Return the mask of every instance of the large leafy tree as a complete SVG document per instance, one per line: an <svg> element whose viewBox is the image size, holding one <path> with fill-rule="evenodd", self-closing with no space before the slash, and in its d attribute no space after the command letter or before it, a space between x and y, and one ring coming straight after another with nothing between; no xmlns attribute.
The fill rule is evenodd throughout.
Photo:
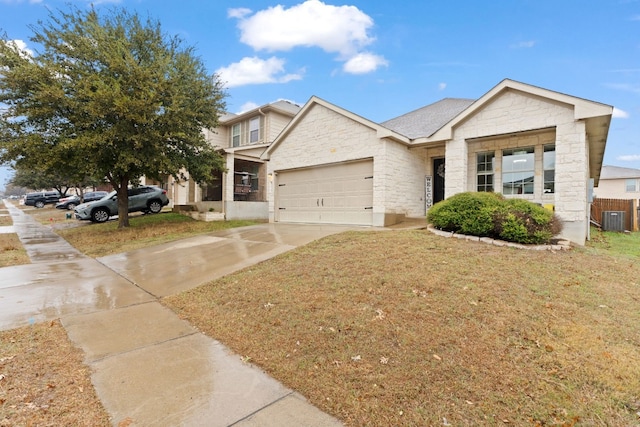
<svg viewBox="0 0 640 427"><path fill-rule="evenodd" d="M104 176L118 192L119 227L128 227L127 186L142 176L159 179L163 175L179 176L183 170L188 170L191 178L199 182L208 181L213 171L224 169L224 160L205 140L202 129L217 127L219 114L224 110L225 91L217 75L208 74L201 59L177 37L171 37L163 33L159 21L144 19L123 9L113 9L102 15L92 8L87 10L73 9L49 13L49 20L30 27L33 32L31 40L40 50L28 55L5 35L0 42L0 101L5 107L0 109L0 161L15 161L18 166L38 169L57 168L77 168L93 176Z"/></svg>

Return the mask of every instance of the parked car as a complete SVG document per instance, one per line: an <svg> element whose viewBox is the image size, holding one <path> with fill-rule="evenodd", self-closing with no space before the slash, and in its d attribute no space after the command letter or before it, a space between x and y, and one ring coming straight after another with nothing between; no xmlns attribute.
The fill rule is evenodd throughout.
<svg viewBox="0 0 640 427"><path fill-rule="evenodd" d="M66 209L71 210L81 203L79 196L75 195L70 195L72 196L65 197L60 199L59 201L55 206L56 209Z"/></svg>
<svg viewBox="0 0 640 427"><path fill-rule="evenodd" d="M59 200L55 207L58 209L63 209L72 210L81 203L80 197L76 195L73 195L66 197ZM109 193L105 191L95 191L93 192L87 192L83 194L84 202L85 203L98 200L108 195Z"/></svg>
<svg viewBox="0 0 640 427"><path fill-rule="evenodd" d="M153 186L141 186L128 189L128 211L133 212L158 213L170 202L166 194L166 190ZM106 222L110 217L118 214L117 197L116 190L99 200L81 204L74 209L75 217L80 220L90 220L94 222Z"/></svg>
<svg viewBox="0 0 640 427"><path fill-rule="evenodd" d="M44 191L40 192L28 193L25 197L24 204L28 206L34 206L37 208L43 208L47 204L53 204L57 203L61 197L60 193L56 191Z"/></svg>

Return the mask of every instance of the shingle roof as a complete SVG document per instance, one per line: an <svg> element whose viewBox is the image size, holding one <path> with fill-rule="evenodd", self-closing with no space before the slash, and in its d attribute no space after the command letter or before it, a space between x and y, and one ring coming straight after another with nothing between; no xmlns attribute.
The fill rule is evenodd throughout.
<svg viewBox="0 0 640 427"><path fill-rule="evenodd" d="M226 113L222 115L219 119L220 123L224 123L257 114L259 110L266 109L275 109L295 115L302 108L296 104L289 101L283 100L279 100L272 103L263 105L259 107L240 113L236 114L232 113Z"/></svg>
<svg viewBox="0 0 640 427"><path fill-rule="evenodd" d="M636 178L640 178L640 169L636 169L628 168L613 166L603 165L601 172L600 179L613 179Z"/></svg>
<svg viewBox="0 0 640 427"><path fill-rule="evenodd" d="M431 135L471 105L475 100L470 99L452 98L446 98L434 103L384 122L380 123L382 126L413 139L421 137L427 137Z"/></svg>

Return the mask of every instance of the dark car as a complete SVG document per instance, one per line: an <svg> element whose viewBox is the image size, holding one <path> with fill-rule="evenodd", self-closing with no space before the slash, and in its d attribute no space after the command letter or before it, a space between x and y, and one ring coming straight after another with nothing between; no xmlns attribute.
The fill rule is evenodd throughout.
<svg viewBox="0 0 640 427"><path fill-rule="evenodd" d="M55 207L58 209L62 209L73 210L77 205L81 204L80 196L75 195L70 196L66 197L59 200ZM104 191L96 191L92 192L88 192L84 193L83 197L85 203L88 202L99 200L109 194L108 192Z"/></svg>
<svg viewBox="0 0 640 427"><path fill-rule="evenodd" d="M128 211L133 212L158 213L169 203L166 190L153 186L140 186L128 189ZM76 218L82 220L90 220L94 222L106 222L110 217L118 214L117 193L113 191L103 198L97 201L80 204L74 210Z"/></svg>
<svg viewBox="0 0 640 427"><path fill-rule="evenodd" d="M43 191L41 192L28 193L25 197L24 204L28 206L34 206L37 208L43 208L47 204L53 204L58 203L59 199L62 197L59 192L55 191Z"/></svg>

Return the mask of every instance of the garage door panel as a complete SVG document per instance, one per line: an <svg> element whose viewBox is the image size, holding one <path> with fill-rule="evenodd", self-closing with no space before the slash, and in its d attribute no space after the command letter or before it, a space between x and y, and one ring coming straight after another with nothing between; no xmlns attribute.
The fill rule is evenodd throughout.
<svg viewBox="0 0 640 427"><path fill-rule="evenodd" d="M276 220L284 222L309 222L368 225L372 225L373 183L373 160L360 162L340 164L303 170L279 172L276 199Z"/></svg>

